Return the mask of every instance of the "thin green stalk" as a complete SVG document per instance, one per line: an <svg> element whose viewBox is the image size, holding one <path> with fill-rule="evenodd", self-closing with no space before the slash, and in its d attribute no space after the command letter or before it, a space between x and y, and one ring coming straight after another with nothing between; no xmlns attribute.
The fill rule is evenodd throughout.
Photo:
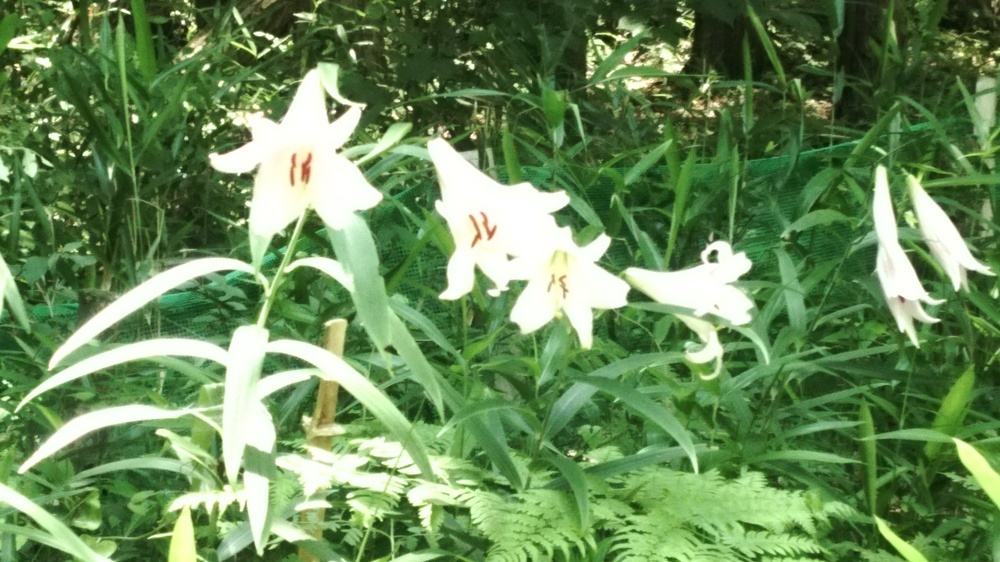
<svg viewBox="0 0 1000 562"><path fill-rule="evenodd" d="M270 285L265 288L265 292L266 298L257 322L257 326L264 327L267 318L275 300L281 279L294 253L296 243L300 236L303 228L306 213L304 211L298 218L281 262Z"/></svg>

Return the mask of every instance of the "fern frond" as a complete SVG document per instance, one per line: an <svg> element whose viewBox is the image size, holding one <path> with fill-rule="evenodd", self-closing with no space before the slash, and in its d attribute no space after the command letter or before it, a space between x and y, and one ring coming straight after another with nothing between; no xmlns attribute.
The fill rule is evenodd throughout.
<svg viewBox="0 0 1000 562"><path fill-rule="evenodd" d="M585 537L577 522L575 505L567 493L555 490L530 489L507 499L493 493L481 491L472 491L459 494L459 501L469 508L472 522L492 542L486 559L490 562L519 562L552 560L557 550L568 559L572 559L574 550L582 555L595 546L592 536Z"/></svg>

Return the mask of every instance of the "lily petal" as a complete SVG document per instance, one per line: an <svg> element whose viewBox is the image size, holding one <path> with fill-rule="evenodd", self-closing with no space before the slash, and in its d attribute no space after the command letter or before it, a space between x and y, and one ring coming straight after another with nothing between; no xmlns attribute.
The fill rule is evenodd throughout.
<svg viewBox="0 0 1000 562"><path fill-rule="evenodd" d="M317 158L313 164L311 178L307 188L309 192L308 198L326 225L336 230L344 227L348 219L355 211L366 210L376 205L383 197L382 193L369 184L364 175L352 162L336 154L330 154Z"/></svg>
<svg viewBox="0 0 1000 562"><path fill-rule="evenodd" d="M215 153L209 154L209 161L211 166L220 172L237 174L249 172L255 168L266 158L271 148L262 142L252 141L232 151L223 154Z"/></svg>
<svg viewBox="0 0 1000 562"><path fill-rule="evenodd" d="M337 150L346 143L348 139L352 136L360 121L362 114L362 109L358 106L351 106L346 112L329 125L323 133L323 145Z"/></svg>
<svg viewBox="0 0 1000 562"><path fill-rule="evenodd" d="M297 88L296 93L286 113L281 122L282 126L292 129L307 130L313 130L317 127L328 124L326 101L326 94L317 69L311 69L305 76Z"/></svg>
<svg viewBox="0 0 1000 562"><path fill-rule="evenodd" d="M907 184L922 235L933 255L952 282L955 292L962 288L968 290L966 270L970 270L991 276L995 275L990 268L975 259L958 230L944 211L926 192L914 177L907 175Z"/></svg>
<svg viewBox="0 0 1000 562"><path fill-rule="evenodd" d="M438 297L444 300L455 300L469 293L472 289L474 285L474 279L475 257L471 251L464 249L456 249L449 260L446 272L448 286L444 292Z"/></svg>
<svg viewBox="0 0 1000 562"><path fill-rule="evenodd" d="M580 345L582 349L591 349L593 342L593 309L580 301L572 300L568 300L563 307L564 313L577 334L580 341Z"/></svg>
<svg viewBox="0 0 1000 562"><path fill-rule="evenodd" d="M511 312L511 320L517 324L523 334L531 333L545 325L555 317L556 311L546 287L546 283L529 282L517 300Z"/></svg>
<svg viewBox="0 0 1000 562"><path fill-rule="evenodd" d="M873 211L878 249L876 260L876 271L888 306L901 332L905 332L915 346L919 347L919 342L914 325L914 319L927 323L932 323L938 320L927 315L922 306L921 301L928 304L939 304L943 301L931 297L924 289L913 267L898 241L895 216L892 207L889 191L886 168L879 166L876 170Z"/></svg>

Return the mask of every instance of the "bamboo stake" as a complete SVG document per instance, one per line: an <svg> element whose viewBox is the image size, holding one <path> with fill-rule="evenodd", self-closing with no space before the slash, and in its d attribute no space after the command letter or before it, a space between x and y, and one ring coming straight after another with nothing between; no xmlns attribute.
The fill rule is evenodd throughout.
<svg viewBox="0 0 1000 562"><path fill-rule="evenodd" d="M339 388L338 382L322 379L319 383L315 407L312 417L304 417L303 424L305 429L307 446L330 452L335 432L335 419ZM343 357L347 321L339 318L327 321L323 347L339 357ZM325 516L325 508L316 508L301 512L300 522L307 531L318 540L322 540L322 526ZM298 555L303 562L320 562L317 558L300 547Z"/></svg>

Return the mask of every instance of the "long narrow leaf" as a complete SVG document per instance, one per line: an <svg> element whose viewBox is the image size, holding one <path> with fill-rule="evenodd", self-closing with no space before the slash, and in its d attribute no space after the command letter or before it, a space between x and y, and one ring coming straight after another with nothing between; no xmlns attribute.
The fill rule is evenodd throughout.
<svg viewBox="0 0 1000 562"><path fill-rule="evenodd" d="M22 300L19 294L12 274L1 256L0 257L0 312L2 312L5 304L11 313L22 326L26 330L30 329L27 313Z"/></svg>
<svg viewBox="0 0 1000 562"><path fill-rule="evenodd" d="M168 555L168 562L192 562L197 560L197 555L193 524L188 506L184 506L175 524L171 538Z"/></svg>
<svg viewBox="0 0 1000 562"><path fill-rule="evenodd" d="M434 479L433 473L425 446L414 431L411 424L388 398L369 381L353 369L339 357L321 348L302 342L290 340L279 340L268 343L267 352L279 353L298 358L317 367L324 373L324 378L335 381L370 411L402 445L421 472L424 478Z"/></svg>
<svg viewBox="0 0 1000 562"><path fill-rule="evenodd" d="M585 384L581 383L575 384L561 396L553 406L544 424L543 439L550 440L565 427L581 408L586 405L597 389L594 385ZM633 371L648 367L680 362L684 359L682 353L655 353L651 354L636 355L611 363L590 373L588 378L614 378Z"/></svg>
<svg viewBox="0 0 1000 562"><path fill-rule="evenodd" d="M351 295L357 312L374 344L381 350L388 346L390 333L389 318L390 312L384 282L379 271L378 251L372 234L364 220L356 216L352 216L341 230L328 229L327 233L341 265L347 274L352 278L354 286Z"/></svg>
<svg viewBox="0 0 1000 562"><path fill-rule="evenodd" d="M642 416L662 429L675 440L682 449L686 452L695 472L698 472L698 459L696 450L688 432L674 415L660 405L634 389L616 380L591 376L580 379L580 383L592 386L618 398L625 407Z"/></svg>
<svg viewBox="0 0 1000 562"><path fill-rule="evenodd" d="M126 293L101 311L96 314L82 326L56 350L49 362L49 369L53 368L69 355L112 325L175 287L192 279L211 273L224 270L235 270L253 274L252 267L241 261L229 258L203 258L176 267L157 275Z"/></svg>
<svg viewBox="0 0 1000 562"><path fill-rule="evenodd" d="M958 439L954 439L959 458L993 502L1000 508L1000 475L992 467L985 457L969 444Z"/></svg>
<svg viewBox="0 0 1000 562"><path fill-rule="evenodd" d="M21 409L27 402L52 389L97 371L123 363L143 359L153 359L159 356L171 354L202 358L225 364L227 356L225 350L213 344L197 340L178 338L161 338L124 345L87 358L47 379L36 387L18 404L17 409Z"/></svg>
<svg viewBox="0 0 1000 562"><path fill-rule="evenodd" d="M928 562L926 558L915 548L910 545L893 532L886 522L875 516L876 525L880 533L899 553L908 562Z"/></svg>
<svg viewBox="0 0 1000 562"><path fill-rule="evenodd" d="M29 517L50 534L53 540L50 545L84 562L112 562L108 558L101 556L95 552L64 524L51 514L24 496L0 483L0 502L11 506Z"/></svg>
<svg viewBox="0 0 1000 562"><path fill-rule="evenodd" d="M69 421L45 441L18 469L18 473L24 473L38 463L84 436L94 431L117 425L132 424L155 420L174 419L194 413L194 410L185 409L179 410L169 410L143 405L128 405L99 410L79 416Z"/></svg>
<svg viewBox="0 0 1000 562"><path fill-rule="evenodd" d="M227 366L223 399L222 426L222 454L226 474L231 484L235 484L247 441L255 431L251 423L251 417L256 414L255 405L261 404L257 399L257 385L261 375L269 334L267 330L258 326L242 326L234 333L226 362Z"/></svg>

